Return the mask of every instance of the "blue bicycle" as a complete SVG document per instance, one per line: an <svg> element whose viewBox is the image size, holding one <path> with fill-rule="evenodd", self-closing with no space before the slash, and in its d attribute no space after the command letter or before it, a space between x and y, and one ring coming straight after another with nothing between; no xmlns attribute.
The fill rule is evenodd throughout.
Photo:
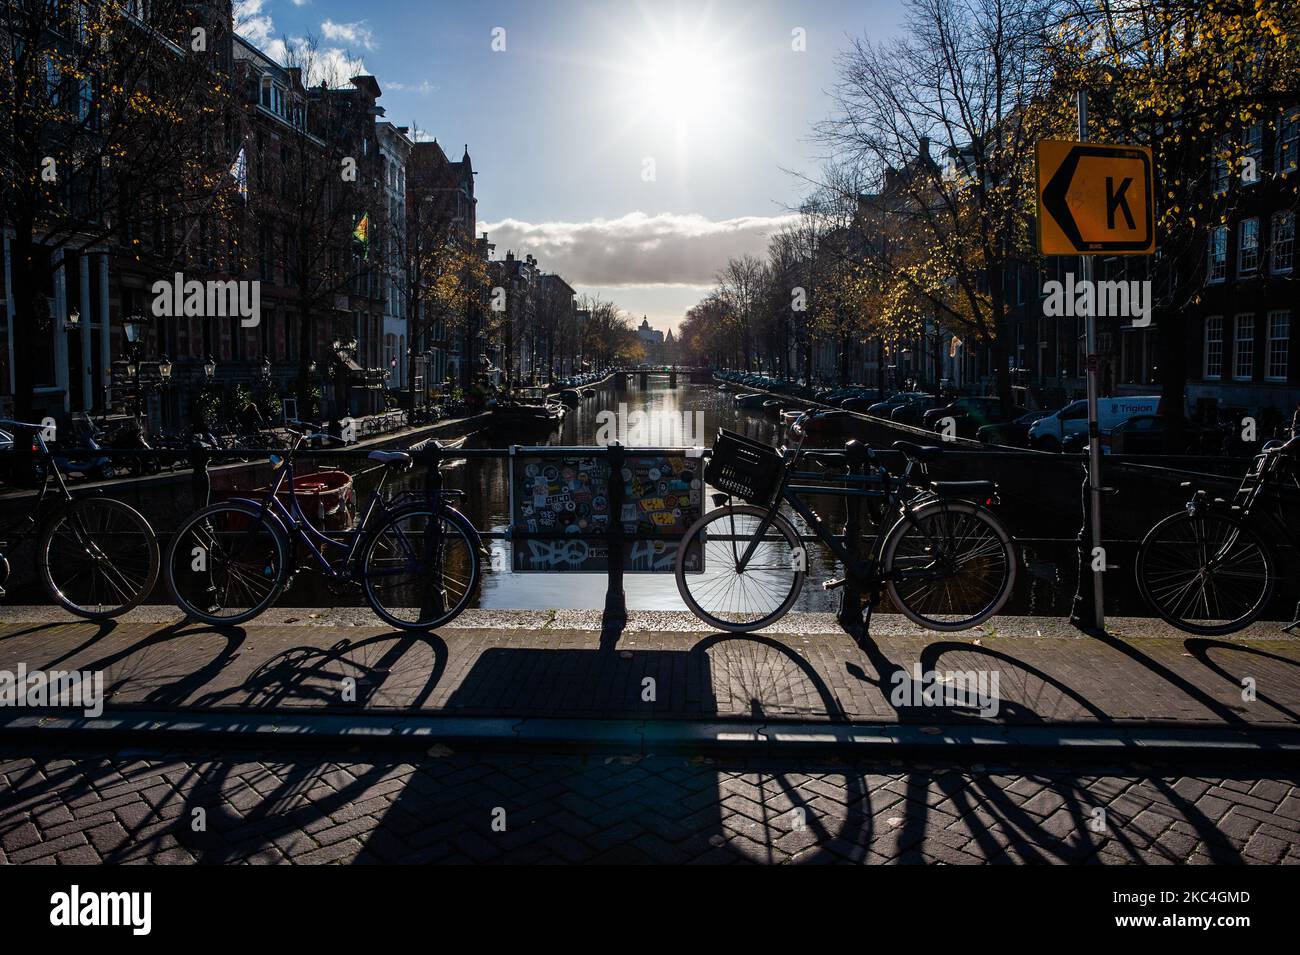
<svg viewBox="0 0 1300 955"><path fill-rule="evenodd" d="M377 615L389 625L405 630L426 630L448 623L468 605L480 580L481 539L469 520L449 503L463 493L443 488L435 466L425 492L408 492L388 502L382 492L389 475L410 470L413 455L398 451L373 451L367 456L385 468L354 529L325 532L309 523L294 491L293 452L304 443L333 435L292 431L292 446L283 454L270 455L274 478L261 499L236 497L202 508L184 521L173 536L163 561L166 580L177 606L190 618L213 625L233 625L252 619L270 606L289 585L298 567L298 551L332 586L359 587Z"/></svg>

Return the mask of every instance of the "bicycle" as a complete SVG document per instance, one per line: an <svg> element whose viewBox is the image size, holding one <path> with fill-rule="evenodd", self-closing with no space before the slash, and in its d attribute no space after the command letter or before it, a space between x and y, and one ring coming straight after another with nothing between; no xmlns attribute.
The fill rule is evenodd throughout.
<svg viewBox="0 0 1300 955"><path fill-rule="evenodd" d="M1283 542L1294 548L1297 541L1285 515L1283 491L1300 492L1300 470L1295 459L1300 450L1300 435L1283 442L1270 442L1257 454L1230 504L1222 499L1211 499L1204 489L1195 490L1183 510L1165 517L1150 529L1140 545L1135 566L1138 587L1144 599L1163 620L1186 632L1203 635L1222 635L1244 628L1260 616L1268 606L1281 570L1274 548L1261 529L1269 523L1262 511L1283 531Z"/></svg>
<svg viewBox="0 0 1300 955"><path fill-rule="evenodd" d="M98 495L73 498L57 459L45 442L43 425L0 419L0 425L14 429L14 441L23 440L23 432L32 432L33 449L42 457L39 493L20 525L9 529L0 545L0 598L10 575L9 551L30 537L37 537L36 570L42 585L52 599L72 614L95 620L114 618L137 606L152 590L159 571L159 544L152 526L138 511L123 502ZM51 477L57 490L57 502L49 504Z"/></svg>
<svg viewBox="0 0 1300 955"><path fill-rule="evenodd" d="M294 489L293 453L304 443L318 439L339 440L335 435L290 430L291 444L286 453L269 455L275 476L262 498L236 497L200 509L185 520L175 534L164 558L164 573L174 601L188 617L212 625L233 625L252 619L269 607L291 583L298 569L297 548L302 547L313 569L323 574L332 587L359 586L375 613L389 625L405 630L428 630L452 620L466 607L480 580L480 537L467 518L448 503L464 492L442 488L437 462L431 469L425 493L409 492L388 502L382 492L389 475L408 471L414 463L410 452L372 450L367 457L384 468L354 530L324 533L306 518Z"/></svg>
<svg viewBox="0 0 1300 955"><path fill-rule="evenodd" d="M707 483L721 493L713 496L720 507L701 516L684 534L675 569L680 595L697 617L722 631L749 632L772 624L790 610L803 586L808 556L800 535L780 508L787 505L841 562L846 577L823 584L828 590L853 580L875 605L883 589L902 615L931 630L956 631L976 626L1001 610L1013 588L1017 563L1012 538L998 518L985 505L996 501L997 485L989 481L935 481L924 489L913 484L913 475L943 455L943 448L900 441L892 444L908 461L900 477L880 465L875 451L859 441L849 441L842 451L804 450L803 415L794 424L800 443L792 450L778 449L721 429L704 475ZM886 533L877 534L866 557L853 553L857 543L843 540L804 502L803 495L830 495L862 500L875 526L898 514ZM790 481L831 480L844 488L794 484ZM821 473L796 470L801 461L822 466ZM741 498L745 504L729 503L732 496Z"/></svg>

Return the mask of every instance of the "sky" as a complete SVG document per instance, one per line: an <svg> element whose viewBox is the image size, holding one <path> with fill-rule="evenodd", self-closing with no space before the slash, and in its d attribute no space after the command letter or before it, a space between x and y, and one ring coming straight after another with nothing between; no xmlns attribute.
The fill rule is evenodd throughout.
<svg viewBox="0 0 1300 955"><path fill-rule="evenodd" d="M748 252L759 256L820 168L818 147L809 140L812 123L830 113L837 55L853 35L881 39L897 29L901 13L895 0L730 0L675 3L671 0L371 0L235 0L237 30L273 55L311 35L327 59L378 78L387 119L438 140L453 160L468 146L475 170L479 227L496 245L496 256L533 254L544 271L557 272L581 293L598 294L661 329L675 328L686 310L706 294L728 257Z"/></svg>

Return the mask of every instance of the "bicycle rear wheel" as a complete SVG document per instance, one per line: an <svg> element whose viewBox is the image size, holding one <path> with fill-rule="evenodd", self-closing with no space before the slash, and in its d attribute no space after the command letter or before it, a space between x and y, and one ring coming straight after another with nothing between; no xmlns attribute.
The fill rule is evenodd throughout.
<svg viewBox="0 0 1300 955"><path fill-rule="evenodd" d="M216 626L238 624L256 617L278 597L289 574L287 544L278 528L251 506L222 502L197 511L182 523L171 539L164 561L164 574L176 604L188 617Z"/></svg>
<svg viewBox="0 0 1300 955"><path fill-rule="evenodd" d="M683 536L674 572L680 594L690 609L703 621L722 631L749 632L770 625L788 612L802 588L806 567L806 552L793 527L783 516L775 513L747 563L741 568L741 559L756 536L768 511L754 506L736 505L717 509L702 516ZM688 570L688 561L702 560L694 565L699 570Z"/></svg>
<svg viewBox="0 0 1300 955"><path fill-rule="evenodd" d="M1267 607L1275 584L1275 562L1268 546L1254 530L1227 514L1190 514L1180 511L1161 520L1147 534L1140 547L1136 563L1137 584L1143 597L1162 619L1185 632L1206 635L1221 635L1237 631L1255 620Z"/></svg>
<svg viewBox="0 0 1300 955"><path fill-rule="evenodd" d="M881 562L886 579L886 589L899 611L915 623L932 630L948 632L969 629L997 613L1009 598L1015 580L1016 560L1010 535L992 513L968 501L935 499L918 507L895 523L883 545Z"/></svg>
<svg viewBox="0 0 1300 955"><path fill-rule="evenodd" d="M377 527L362 549L361 570L363 589L375 613L390 626L411 630L428 630L448 623L464 610L475 591L480 577L479 536L465 517L450 509L435 513L426 507L397 512Z"/></svg>
<svg viewBox="0 0 1300 955"><path fill-rule="evenodd" d="M43 584L53 599L70 612L91 619L115 618L136 606L153 590L159 572L159 548L157 537L147 520L129 505L113 499L94 497L77 500L55 515L45 527L38 544L38 571Z"/></svg>

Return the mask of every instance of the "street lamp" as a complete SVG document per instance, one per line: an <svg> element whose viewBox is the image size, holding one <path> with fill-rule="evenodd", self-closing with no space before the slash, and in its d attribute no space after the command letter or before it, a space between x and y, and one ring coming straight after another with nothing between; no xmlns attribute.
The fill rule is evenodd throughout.
<svg viewBox="0 0 1300 955"><path fill-rule="evenodd" d="M164 355L158 364L159 379L163 382L167 382L171 377L173 367L171 362L168 357Z"/></svg>
<svg viewBox="0 0 1300 955"><path fill-rule="evenodd" d="M261 374L264 379L270 379L272 370L272 364L268 357L264 356L261 363Z"/></svg>
<svg viewBox="0 0 1300 955"><path fill-rule="evenodd" d="M209 355L203 366L205 377L210 381L214 377L216 369L216 364L212 357Z"/></svg>

